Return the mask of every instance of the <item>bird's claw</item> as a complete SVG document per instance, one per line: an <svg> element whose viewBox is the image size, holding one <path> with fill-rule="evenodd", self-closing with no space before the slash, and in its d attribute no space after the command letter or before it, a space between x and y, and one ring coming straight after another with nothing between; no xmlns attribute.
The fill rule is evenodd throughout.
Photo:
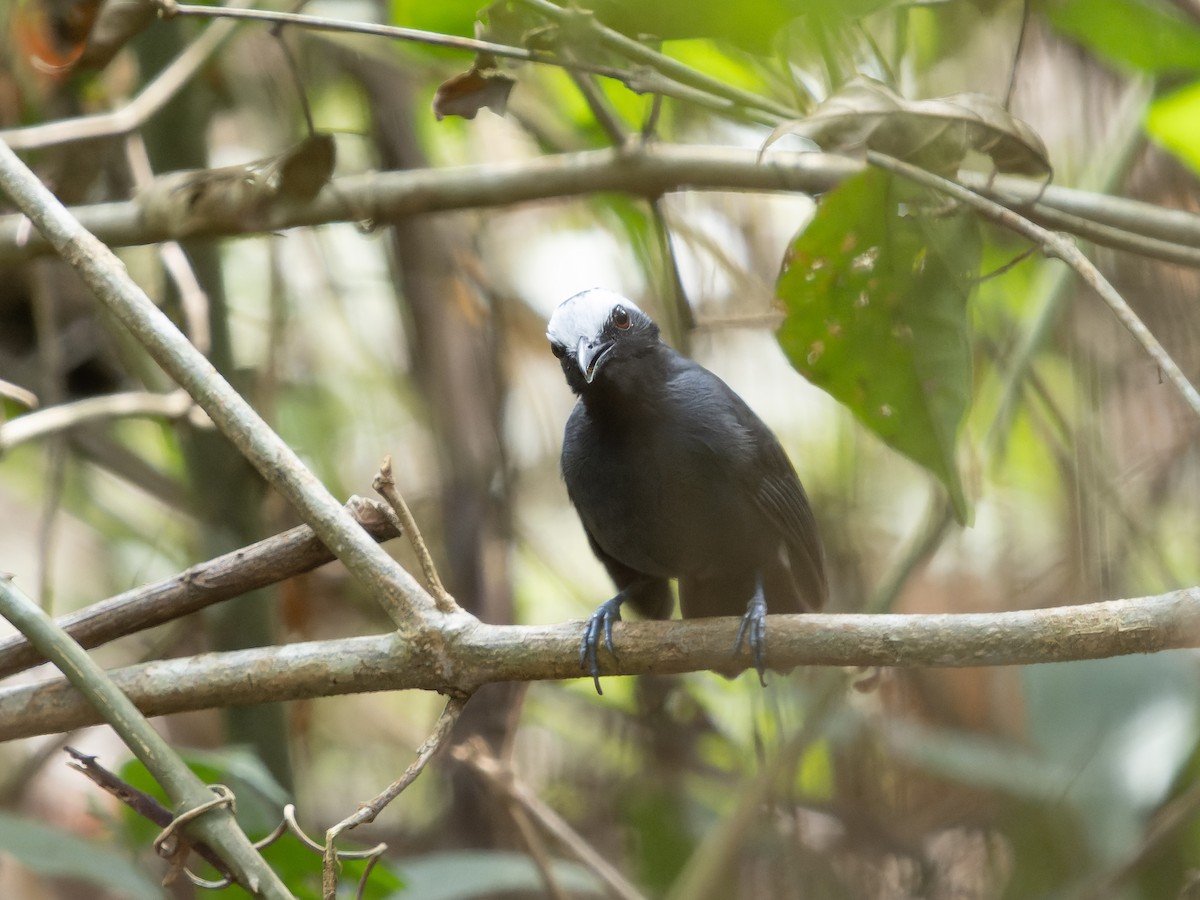
<svg viewBox="0 0 1200 900"><path fill-rule="evenodd" d="M612 630L614 622L621 621L620 607L624 598L619 595L602 604L592 615L586 623L580 653L580 664L593 678L597 694L603 695L599 680L600 672L597 658L598 646L602 637L605 646L614 659L618 657L613 645Z"/></svg>
<svg viewBox="0 0 1200 900"><path fill-rule="evenodd" d="M743 642L747 642L760 683L765 688L765 642L767 606L761 594L756 594L749 603L739 626L733 650L734 656L740 652Z"/></svg>

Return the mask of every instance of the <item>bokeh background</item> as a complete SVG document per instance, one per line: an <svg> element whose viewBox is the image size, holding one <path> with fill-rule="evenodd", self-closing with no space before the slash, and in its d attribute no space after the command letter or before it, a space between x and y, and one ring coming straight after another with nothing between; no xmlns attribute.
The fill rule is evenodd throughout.
<svg viewBox="0 0 1200 900"><path fill-rule="evenodd" d="M976 285L969 304L974 384L957 451L975 521L957 524L938 481L865 430L847 410L795 372L773 335L784 315L774 289L785 250L815 212L810 196L688 190L650 202L622 192L182 244L203 296L211 359L339 497L365 493L385 453L455 597L487 622L549 623L584 617L612 591L569 506L557 467L562 427L573 402L543 335L552 306L576 291L601 284L626 294L663 323L668 339L727 380L779 434L811 495L828 551L835 611L992 612L1155 594L1200 583L1198 425L1111 313L1058 263L1035 255ZM587 681L494 687L474 699L457 733L477 736L647 896L786 898L1184 897L1200 866L1200 687L1190 651L1090 662L998 669L776 674L764 691L751 675L607 679L602 699ZM1197 212L1200 127L1200 9L1190 2L754 3L612 3L585 4L604 22L728 83L806 110L857 73L873 76L913 99L974 90L1004 101L1045 140L1057 183ZM118 138L48 147L26 157L68 204L126 200L137 188L137 160L156 172L247 163L283 151L306 135L305 102L316 129L335 135L338 176L387 169L512 164L549 154L612 146L614 134L563 69L500 63L515 82L506 113L437 119L431 106L437 87L470 66L470 55L402 41L241 25L188 87L136 133L143 146ZM53 613L64 614L298 523L218 434L187 421L120 420L13 447L0 458L0 568ZM397 777L438 716L442 698L408 691L181 715L159 720L172 742L215 780L237 784L247 828L265 834L289 798L314 836ZM144 781L109 730L0 744L0 895L13 897L190 896L191 888L159 889L147 829L62 764L65 741ZM443 757L358 838L391 847L367 886L376 897L548 896L505 803L462 767ZM45 256L0 271L0 378L34 391L44 406L124 390L171 386L62 264ZM90 66L85 43L67 24L114 4L21 0L3 10L10 39L0 57L0 120L7 129L119 107L209 24L189 18L155 22ZM105 664L387 630L387 619L337 565L96 651ZM1085 247L1194 381L1200 380L1200 282L1194 269L1124 252ZM771 127L675 100L662 103L601 78L591 86L622 131L636 135L653 116L655 142L760 148ZM476 3L326 2L304 4L304 12L471 36ZM153 246L120 250L134 278L178 321L190 325L164 256ZM300 896L319 896L319 858L286 840L271 857ZM983 273L1005 265L1027 248L1014 236L985 229ZM575 59L610 65L615 58L582 31L557 35ZM565 896L603 896L586 868L563 864ZM51 866L28 849L30 835L76 865ZM696 886L696 868L718 855L729 861ZM417 572L409 546L394 540L387 549ZM35 669L2 687L54 673ZM769 777L766 804L752 787ZM26 411L5 399L7 419Z"/></svg>

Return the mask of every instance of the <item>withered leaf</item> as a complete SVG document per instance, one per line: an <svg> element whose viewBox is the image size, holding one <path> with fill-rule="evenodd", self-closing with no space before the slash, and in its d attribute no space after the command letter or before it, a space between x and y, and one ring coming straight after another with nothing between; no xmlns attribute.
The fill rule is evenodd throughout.
<svg viewBox="0 0 1200 900"><path fill-rule="evenodd" d="M22 0L16 4L12 14L11 35L14 47L38 70L52 75L70 70L84 53L88 37L101 6L101 0Z"/></svg>
<svg viewBox="0 0 1200 900"><path fill-rule="evenodd" d="M1013 116L991 97L975 93L960 93L937 99L912 101L899 96L881 82L860 75L824 101L807 117L778 125L764 144L764 149L788 133L808 138L826 150L845 151L869 149L898 158L941 174L954 175L970 150L987 155L998 171L1046 178L1052 171L1044 143L1029 125Z"/></svg>
<svg viewBox="0 0 1200 900"><path fill-rule="evenodd" d="M277 192L280 196L304 202L313 199L328 182L332 176L336 160L336 146L332 135L318 132L310 135L305 139L274 158L275 167L279 177Z"/></svg>
<svg viewBox="0 0 1200 900"><path fill-rule="evenodd" d="M486 107L498 115L504 115L508 97L516 81L494 68L483 68L476 64L466 72L452 77L439 86L433 101L433 111L439 121L447 116L457 116L467 119L474 119L479 110Z"/></svg>
<svg viewBox="0 0 1200 900"><path fill-rule="evenodd" d="M215 169L179 171L160 176L140 192L138 198L143 220L149 227L179 236L235 230L260 230L268 227L271 211L276 206L310 201L331 178L335 160L335 145L331 135L317 133L310 136L282 153L246 164Z"/></svg>

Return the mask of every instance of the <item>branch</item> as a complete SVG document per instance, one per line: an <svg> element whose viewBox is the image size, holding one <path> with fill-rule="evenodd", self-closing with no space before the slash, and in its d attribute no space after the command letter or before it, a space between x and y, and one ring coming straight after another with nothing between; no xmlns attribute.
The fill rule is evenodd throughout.
<svg viewBox="0 0 1200 900"><path fill-rule="evenodd" d="M531 817L548 834L552 836L605 885L611 895L619 900L645 900L642 894L610 863L527 785L516 777L515 773L487 751L479 740L458 745L451 752L455 759L465 764L482 777L517 812Z"/></svg>
<svg viewBox="0 0 1200 900"><path fill-rule="evenodd" d="M0 130L0 140L15 150L29 150L71 142L127 134L141 127L191 81L199 70L234 31L235 22L215 22L193 43L141 90L135 98L123 107L112 112L74 118L25 127ZM229 7L247 6L251 0L229 0Z"/></svg>
<svg viewBox="0 0 1200 900"><path fill-rule="evenodd" d="M151 628L198 611L212 605L312 570L336 558L306 524L200 564L161 582L137 588L57 619L56 623L85 648L92 648L127 635ZM347 510L372 539L382 542L400 535L393 519L378 502L355 497L347 505ZM46 661L44 657L22 636L0 640L0 679Z"/></svg>
<svg viewBox="0 0 1200 900"><path fill-rule="evenodd" d="M88 777L91 781L137 814L156 824L160 829L168 827L175 817L171 810L164 806L153 796L132 786L98 763L97 757L85 754L67 745L63 750L72 757L69 767ZM208 862L224 876L232 879L232 875L219 855L204 843L191 844L191 849Z"/></svg>
<svg viewBox="0 0 1200 900"><path fill-rule="evenodd" d="M674 191L695 190L823 193L864 168L860 161L830 154L773 152L761 159L753 149L642 144L620 148L552 155L514 162L361 174L335 179L311 202L280 204L241 218L255 226L233 226L240 216L228 213L220 222L205 222L183 213L147 223L140 200L73 207L72 212L83 226L111 247L135 246L195 236L237 236L339 222L391 223L421 213L500 207L542 200L616 191L649 199ZM1189 249L1200 247L1200 215L1123 198L1053 186L1043 188L1016 178L998 177L992 187L983 176L964 174L962 182L1003 204L1036 214L1068 213L1109 227L1109 231L1087 236L1109 246L1141 253L1144 242L1121 237L1127 233L1158 241L1157 253L1173 247L1186 263ZM52 251L46 239L30 233L24 216L0 216L0 266Z"/></svg>
<svg viewBox="0 0 1200 900"><path fill-rule="evenodd" d="M583 624L580 620L549 626L493 626L463 615L447 618L436 643L408 642L393 634L294 644L151 662L111 672L113 680L148 716L209 708L387 690L421 689L464 697L485 683L580 678L578 651ZM778 671L803 665L927 667L971 667L1059 662L1200 647L1200 586L1155 596L1035 610L980 614L882 615L850 614L771 615L768 627L768 665ZM618 623L613 632L620 659L600 656L604 674L670 674L706 670L735 673L745 666L729 652L740 620L732 617L660 622ZM0 741L81 727L96 722L95 714L70 686L58 680L0 690Z"/></svg>
<svg viewBox="0 0 1200 900"><path fill-rule="evenodd" d="M173 803L176 818L212 802L212 793L88 654L56 626L49 616L13 585L11 578L0 577L0 615L7 619L60 668L77 692L76 696L90 706L99 719L108 723L160 784ZM253 895L291 900L292 895L253 847L238 825L231 810L220 806L192 820L186 827L188 833L217 852L241 885Z"/></svg>
<svg viewBox="0 0 1200 900"><path fill-rule="evenodd" d="M970 207L985 217L1039 245L1046 256L1060 259L1073 269L1081 280L1096 292L1176 388L1187 405L1200 418L1200 393L1120 294L1073 242L1032 222L1019 214L957 183L900 160L869 150L868 159L873 165L950 196Z"/></svg>
<svg viewBox="0 0 1200 900"><path fill-rule="evenodd" d="M743 90L659 52L644 43L606 26L593 15L574 8L560 6L547 0L519 0L522 4L548 17L566 28L582 25L601 45L638 63L649 66L675 81L692 88L724 99L737 106L759 110L769 115L765 121L775 124L779 120L799 118L803 113L796 109L751 92Z"/></svg>
<svg viewBox="0 0 1200 900"><path fill-rule="evenodd" d="M6 144L0 143L0 190L4 191L81 276L85 283L156 361L206 411L215 424L271 486L275 487L380 603L396 625L411 639L437 614L434 601L418 582L366 535L287 444L275 432L143 292L112 252L79 224Z"/></svg>
<svg viewBox="0 0 1200 900"><path fill-rule="evenodd" d="M178 3L174 0L157 0L165 15L222 17L296 26L316 31L377 36L589 73L617 80L638 94L652 93L690 102L726 115L774 126L780 119L798 116L792 109L754 94L734 88L618 33L594 23L593 33L603 42L639 64L627 70L592 63L544 51L422 30L313 15L253 9L233 9ZM578 14L547 3L550 11L575 18Z"/></svg>
<svg viewBox="0 0 1200 900"><path fill-rule="evenodd" d="M387 455L372 483L372 487L385 499L398 518L401 530L407 535L421 566L428 587L441 613L452 614L462 610L446 590L418 526L406 502L400 493L393 477L391 456Z"/></svg>
<svg viewBox="0 0 1200 900"><path fill-rule="evenodd" d="M131 417L146 417L176 419L186 416L194 410L199 412L190 396L184 390L166 394L138 391L99 396L53 406L21 416L0 425L0 456L19 444L68 430L100 420ZM208 420L200 413L201 418Z"/></svg>
<svg viewBox="0 0 1200 900"><path fill-rule="evenodd" d="M468 698L451 697L431 733L418 749L416 757L401 776L371 801L361 805L357 811L327 830L324 849L323 884L323 893L326 900L335 900L337 887L336 868L339 854L335 847L337 839L343 832L371 822L416 779L445 744L462 713Z"/></svg>

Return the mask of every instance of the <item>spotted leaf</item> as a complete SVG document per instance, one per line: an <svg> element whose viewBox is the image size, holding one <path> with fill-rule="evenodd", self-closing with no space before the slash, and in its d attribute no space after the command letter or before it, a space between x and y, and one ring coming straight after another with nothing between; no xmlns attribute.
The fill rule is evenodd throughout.
<svg viewBox="0 0 1200 900"><path fill-rule="evenodd" d="M972 276L978 273L980 250L977 224L969 216L931 207L883 172L870 170L844 182L824 198L813 221L790 244L775 290L788 312L777 338L794 367L812 382L828 392L889 445L930 471L946 486L959 521L969 521L970 512L955 454L958 430L970 402L972 370L966 310Z"/></svg>

